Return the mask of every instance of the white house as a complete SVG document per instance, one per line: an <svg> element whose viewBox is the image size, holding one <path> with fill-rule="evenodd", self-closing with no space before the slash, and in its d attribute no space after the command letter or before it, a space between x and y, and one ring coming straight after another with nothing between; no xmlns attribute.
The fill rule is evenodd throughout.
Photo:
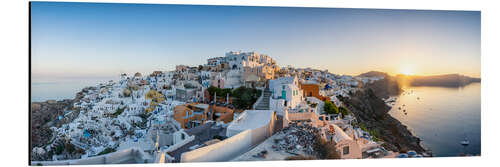
<svg viewBox="0 0 500 167"><path fill-rule="evenodd" d="M301 89L300 90L298 82L298 78L294 76L295 77L283 77L276 79L273 80L269 80L269 87L272 92L272 96L271 100L275 100L282 99L284 100L284 106L292 109L296 107L303 99L303 93Z"/></svg>
<svg viewBox="0 0 500 167"><path fill-rule="evenodd" d="M268 64L275 64L275 62L272 58L267 55L254 52L236 52L232 51L227 53L225 58L228 63L231 70L243 70L243 67L250 67L252 68Z"/></svg>

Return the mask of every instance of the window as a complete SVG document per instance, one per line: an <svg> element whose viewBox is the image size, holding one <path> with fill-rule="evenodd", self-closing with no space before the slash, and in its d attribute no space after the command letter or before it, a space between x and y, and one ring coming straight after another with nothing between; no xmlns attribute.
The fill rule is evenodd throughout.
<svg viewBox="0 0 500 167"><path fill-rule="evenodd" d="M349 146L345 146L344 148L343 146L343 155L345 155L349 154Z"/></svg>

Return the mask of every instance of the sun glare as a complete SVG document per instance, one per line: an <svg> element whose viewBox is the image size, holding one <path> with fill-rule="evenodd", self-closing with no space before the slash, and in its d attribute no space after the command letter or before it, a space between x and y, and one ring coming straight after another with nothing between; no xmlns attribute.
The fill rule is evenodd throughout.
<svg viewBox="0 0 500 167"><path fill-rule="evenodd" d="M400 69L400 73L404 75L415 75L415 72L413 68L408 67L404 67Z"/></svg>

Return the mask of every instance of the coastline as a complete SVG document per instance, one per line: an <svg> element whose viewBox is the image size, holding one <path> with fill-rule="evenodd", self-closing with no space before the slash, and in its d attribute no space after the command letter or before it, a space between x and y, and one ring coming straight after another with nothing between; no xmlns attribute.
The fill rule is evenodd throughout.
<svg viewBox="0 0 500 167"><path fill-rule="evenodd" d="M388 114L391 107L386 104L381 98L377 97L372 89L363 89L355 93L349 98L339 98L351 111L360 125L366 126L366 128L379 134L378 138L382 141L387 149L397 152L403 152L411 150L424 154L428 156L432 156L431 150L422 146L420 138L410 132L407 126L402 124L400 121Z"/></svg>

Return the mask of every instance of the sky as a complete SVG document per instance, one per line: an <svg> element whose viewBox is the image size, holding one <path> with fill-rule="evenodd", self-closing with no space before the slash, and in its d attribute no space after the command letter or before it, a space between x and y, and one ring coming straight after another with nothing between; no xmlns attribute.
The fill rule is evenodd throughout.
<svg viewBox="0 0 500 167"><path fill-rule="evenodd" d="M151 4L81 3L31 2L31 57L32 79L36 81L56 78L115 77L122 73L131 74L135 72L150 73L155 70L174 70L176 65L182 64L195 66L206 63L207 58L224 56L227 51L252 51L267 54L276 60L280 66L309 67L317 69L326 69L337 74L355 75L373 70L387 72L393 75L401 73L419 75L427 75L457 73L480 78L480 11L395 10L367 9L269 7L207 6Z"/></svg>

